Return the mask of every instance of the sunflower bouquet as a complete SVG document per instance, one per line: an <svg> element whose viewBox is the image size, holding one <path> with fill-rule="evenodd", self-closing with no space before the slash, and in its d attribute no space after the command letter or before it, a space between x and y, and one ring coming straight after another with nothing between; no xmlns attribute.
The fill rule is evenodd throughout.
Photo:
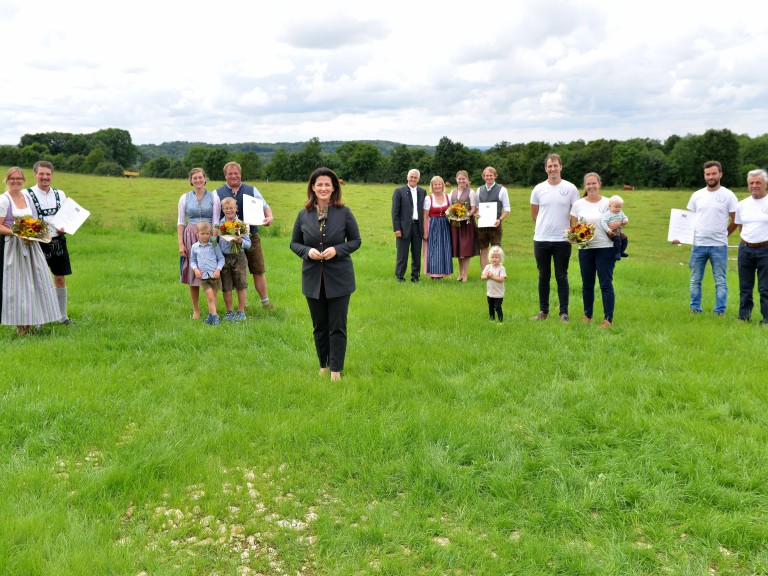
<svg viewBox="0 0 768 576"><path fill-rule="evenodd" d="M50 242L50 232L48 223L42 219L34 218L29 216L16 217L11 226L11 230L14 235L24 240L28 245L30 241L35 241L47 243Z"/></svg>
<svg viewBox="0 0 768 576"><path fill-rule="evenodd" d="M458 202L449 207L446 212L446 216L453 226L460 227L462 222L468 220L468 212L466 204Z"/></svg>
<svg viewBox="0 0 768 576"><path fill-rule="evenodd" d="M565 236L571 242L578 244L579 248L585 248L594 237L595 233L595 223L587 223L583 218L579 218L576 224L566 229Z"/></svg>
<svg viewBox="0 0 768 576"><path fill-rule="evenodd" d="M247 224L239 220L235 220L233 221L225 221L221 223L219 227L220 237L232 243L230 251L234 254L241 252L241 247L238 243L234 242L235 238L246 236L249 232L249 228Z"/></svg>

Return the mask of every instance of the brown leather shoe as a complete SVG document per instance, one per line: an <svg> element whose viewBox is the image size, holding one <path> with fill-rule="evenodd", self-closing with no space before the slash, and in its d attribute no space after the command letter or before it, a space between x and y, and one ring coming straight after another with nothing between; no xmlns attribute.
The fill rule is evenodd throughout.
<svg viewBox="0 0 768 576"><path fill-rule="evenodd" d="M602 329L612 327L613 325L613 323L607 320L603 320L599 327Z"/></svg>
<svg viewBox="0 0 768 576"><path fill-rule="evenodd" d="M540 311L538 314L531 318L532 321L537 321L546 320L548 317L548 313L547 313Z"/></svg>
<svg viewBox="0 0 768 576"><path fill-rule="evenodd" d="M592 322L592 318L585 316L582 317L582 322L586 323L590 323Z"/></svg>

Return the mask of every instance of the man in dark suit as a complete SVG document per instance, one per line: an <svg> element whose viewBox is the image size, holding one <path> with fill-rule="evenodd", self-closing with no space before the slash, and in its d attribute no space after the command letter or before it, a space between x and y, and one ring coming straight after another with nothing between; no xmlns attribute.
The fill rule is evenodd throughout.
<svg viewBox="0 0 768 576"><path fill-rule="evenodd" d="M423 206L426 194L426 190L418 186L420 172L416 169L412 169L408 172L407 179L408 185L395 188L392 200L392 215L393 229L396 237L397 255L395 272L398 282L404 282L404 276L407 268L409 251L411 255L411 282L419 282L420 267L424 229Z"/></svg>

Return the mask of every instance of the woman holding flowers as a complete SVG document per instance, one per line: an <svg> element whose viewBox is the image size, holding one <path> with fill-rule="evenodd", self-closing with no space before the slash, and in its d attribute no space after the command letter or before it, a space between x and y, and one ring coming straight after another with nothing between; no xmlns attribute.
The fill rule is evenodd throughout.
<svg viewBox="0 0 768 576"><path fill-rule="evenodd" d="M340 182L336 174L328 168L320 167L313 172L307 185L307 201L297 217L293 229L290 247L293 252L302 259L302 292L306 298L312 320L315 346L320 366L320 375L324 375L330 366L331 380L339 382L344 365L347 342L347 317L350 298L356 287L351 254L361 246L361 238L357 223L349 208L342 203Z"/></svg>
<svg viewBox="0 0 768 576"><path fill-rule="evenodd" d="M477 196L474 190L470 188L469 180L467 171L461 169L456 175L457 188L450 193L450 201L449 218L451 225L452 254L458 259L459 268L458 281L466 283L471 257L476 256L480 253L475 236L475 228L473 222L473 218L478 209ZM465 213L463 219L452 214L455 210L460 210L457 206L462 206Z"/></svg>
<svg viewBox="0 0 768 576"><path fill-rule="evenodd" d="M37 218L31 199L23 188L25 180L21 167L13 167L8 170L4 181L8 189L0 197L0 231L3 243L2 304L1 319L2 325L16 325L18 334L28 334L34 326L61 320L61 315L52 279L43 253L37 240L45 237L47 226L43 220Z"/></svg>
<svg viewBox="0 0 768 576"><path fill-rule="evenodd" d="M197 223L205 221L210 223L216 232L220 217L220 201L217 194L213 194L206 189L207 178L203 168L193 168L189 174L189 180L194 189L182 195L178 203L178 221L177 225L179 254L181 262L180 269L180 281L184 284L188 284L193 308L192 319L200 319L200 310L199 301L201 280L196 277L190 265L190 251L193 244L198 241L196 230ZM212 241L216 241L215 234Z"/></svg>
<svg viewBox="0 0 768 576"><path fill-rule="evenodd" d="M573 204L570 214L571 227L575 226L580 222L587 223L595 232L591 240L580 242L578 251L582 282L582 291L584 310L583 322L591 322L593 315L596 276L599 281L605 318L599 327L603 328L612 327L615 301L615 296L612 282L615 263L615 254L613 248L613 242L599 225L603 216L609 209L609 200L600 194L601 180L597 173L592 172L584 176L584 196Z"/></svg>
<svg viewBox="0 0 768 576"><path fill-rule="evenodd" d="M431 193L425 198L423 207L424 219L424 272L434 280L440 279L453 273L450 225L446 217L446 213L450 206L449 198L445 192L445 185L443 179L439 176L434 176L431 181L430 186Z"/></svg>

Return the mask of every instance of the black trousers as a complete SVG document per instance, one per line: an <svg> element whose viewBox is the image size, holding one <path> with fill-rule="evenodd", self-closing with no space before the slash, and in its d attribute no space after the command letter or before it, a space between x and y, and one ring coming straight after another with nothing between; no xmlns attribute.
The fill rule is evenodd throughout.
<svg viewBox="0 0 768 576"><path fill-rule="evenodd" d="M491 320L498 319L499 322L503 321L503 313L502 308L503 298L487 296L489 315Z"/></svg>
<svg viewBox="0 0 768 576"><path fill-rule="evenodd" d="M558 293L560 314L568 314L569 296L568 267L572 249L572 245L568 241L548 242L534 241L534 253L538 270L538 285L540 312L549 313L550 280L552 273L552 263L554 263L554 270Z"/></svg>
<svg viewBox="0 0 768 576"><path fill-rule="evenodd" d="M418 279L420 275L420 271L422 247L422 237L419 231L418 221L415 220L411 222L410 238L396 238L397 255L395 272L398 279L403 279L407 268L409 251L411 256L411 279ZM404 236L406 231L402 230Z"/></svg>
<svg viewBox="0 0 768 576"><path fill-rule="evenodd" d="M321 369L330 366L330 371L339 372L343 371L347 341L347 316L350 299L350 295L334 298L326 298L323 285L319 299L306 297L312 320L315 345Z"/></svg>

